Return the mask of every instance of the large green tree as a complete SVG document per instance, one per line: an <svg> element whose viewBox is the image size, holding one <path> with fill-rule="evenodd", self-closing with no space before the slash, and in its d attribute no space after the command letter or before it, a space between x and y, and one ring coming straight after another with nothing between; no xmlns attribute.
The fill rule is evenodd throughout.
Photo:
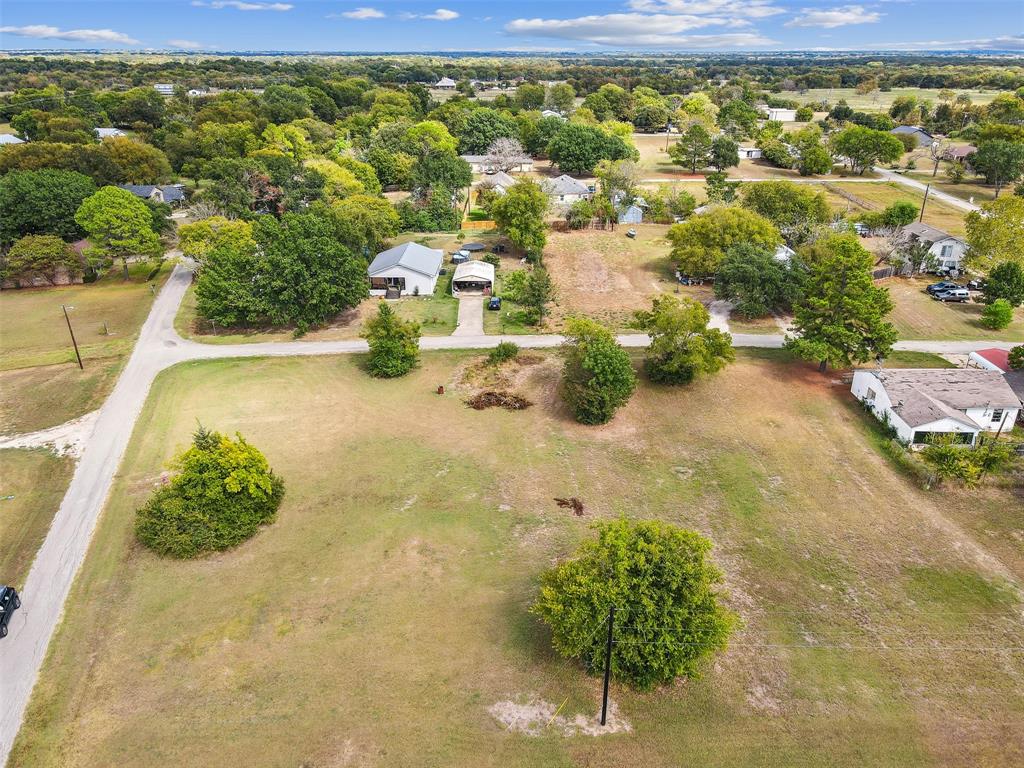
<svg viewBox="0 0 1024 768"><path fill-rule="evenodd" d="M554 648L564 657L581 661L591 670L603 670L606 660L605 623L611 607L616 608L611 663L612 676L643 689L668 684L679 677L697 678L712 654L725 648L729 635L738 625L738 619L720 603L722 574L709 558L712 543L700 534L657 521L630 521L623 518L594 525L598 538L584 542L572 557L541 575L540 595L531 610L551 629Z"/></svg>
<svg viewBox="0 0 1024 768"><path fill-rule="evenodd" d="M15 242L7 254L3 268L3 278L31 284L35 280L40 278L52 284L62 272L71 278L79 277L83 272L82 265L77 253L70 245L55 235L26 235Z"/></svg>
<svg viewBox="0 0 1024 768"><path fill-rule="evenodd" d="M96 191L95 183L88 177L78 172L50 169L35 171L15 171L0 178L0 245L8 244L25 235L32 234L52 234L66 240L76 240L84 235L84 231L75 220L75 215L82 202Z"/></svg>
<svg viewBox="0 0 1024 768"><path fill-rule="evenodd" d="M601 160L609 160L638 159L638 152L620 136L606 131L600 127L572 122L563 124L549 144L547 151L551 160L564 172L578 174L590 174Z"/></svg>
<svg viewBox="0 0 1024 768"><path fill-rule="evenodd" d="M971 167L984 176L987 183L995 187L996 198L1005 184L1015 182L1024 172L1024 143L1004 140L991 140L980 144L977 151L970 156L969 162Z"/></svg>
<svg viewBox="0 0 1024 768"><path fill-rule="evenodd" d="M768 220L754 212L736 207L715 207L705 213L693 216L684 222L674 225L669 229L667 237L672 245L671 255L683 273L695 276L711 276L717 272L726 250L739 243L750 243L774 250L782 241L778 229Z"/></svg>
<svg viewBox="0 0 1024 768"><path fill-rule="evenodd" d="M618 345L611 331L597 322L586 317L572 317L566 321L564 333L566 340L563 348L565 359L563 374L563 397L577 421L586 424L605 424L612 418L616 410L628 401L636 388L636 376L628 353Z"/></svg>
<svg viewBox="0 0 1024 768"><path fill-rule="evenodd" d="M377 315L367 321L363 336L368 342L369 352L367 363L367 371L373 376L381 378L393 378L405 375L417 365L419 358L419 349L420 327L418 323L401 319L387 302L382 301L379 305Z"/></svg>
<svg viewBox="0 0 1024 768"><path fill-rule="evenodd" d="M522 179L515 184L502 196L491 204L491 214L494 220L513 246L538 261L546 243L546 226L544 222L544 216L549 203L548 197L540 185L528 179Z"/></svg>
<svg viewBox="0 0 1024 768"><path fill-rule="evenodd" d="M1024 265L1024 197L1012 195L982 204L980 211L972 211L967 215L966 224L968 249L967 262L971 268L986 273L1002 262L1013 262Z"/></svg>
<svg viewBox="0 0 1024 768"><path fill-rule="evenodd" d="M129 277L128 262L131 257L142 256L150 258L160 255L162 249L160 241L152 228L152 214L144 202L130 192L116 187L106 186L84 200L75 215L75 220L86 232L91 245L89 252L90 257L106 260L122 259L124 279Z"/></svg>
<svg viewBox="0 0 1024 768"><path fill-rule="evenodd" d="M1014 308L1024 303L1024 265L1017 262L1003 262L995 266L986 277L982 289L985 303L990 304L999 299L1006 299Z"/></svg>
<svg viewBox="0 0 1024 768"><path fill-rule="evenodd" d="M762 317L776 311L788 310L799 295L799 279L792 266L776 259L771 249L749 243L738 243L728 249L716 275L714 287L716 297L732 302L734 313L746 318Z"/></svg>
<svg viewBox="0 0 1024 768"><path fill-rule="evenodd" d="M870 169L876 164L884 162L893 162L900 158L904 152L903 144L896 136L886 131L876 130L858 125L851 124L831 137L831 146L833 151L847 159L853 172L861 174Z"/></svg>
<svg viewBox="0 0 1024 768"><path fill-rule="evenodd" d="M831 211L823 193L806 184L799 184L784 180L769 180L745 185L742 192L742 203L744 207L761 215L773 223L784 233L794 232L805 229L809 226L828 222L831 217Z"/></svg>
<svg viewBox="0 0 1024 768"><path fill-rule="evenodd" d="M871 270L875 259L860 243L855 234L835 234L818 241L819 258L812 264L803 286L803 294L794 307L794 336L787 338L786 346L803 358L820 362L820 370L824 372L828 364L845 367L888 355L897 338L895 328L884 319L894 306L886 289L874 285Z"/></svg>
<svg viewBox="0 0 1024 768"><path fill-rule="evenodd" d="M707 167L710 161L713 144L712 137L706 128L700 123L694 123L687 128L678 141L669 148L669 153L673 163L690 168L691 173L696 173L699 168Z"/></svg>
<svg viewBox="0 0 1024 768"><path fill-rule="evenodd" d="M471 111L466 119L465 126L458 132L459 142L459 152L465 154L484 154L495 140L502 137L513 138L518 138L519 133L518 126L515 120L505 114L493 109L483 107Z"/></svg>
<svg viewBox="0 0 1024 768"><path fill-rule="evenodd" d="M653 299L651 311L639 311L635 313L635 324L652 338L645 359L645 370L652 381L668 384L686 384L700 376L717 372L735 357L729 334L707 326L710 320L709 311L699 302L666 294Z"/></svg>

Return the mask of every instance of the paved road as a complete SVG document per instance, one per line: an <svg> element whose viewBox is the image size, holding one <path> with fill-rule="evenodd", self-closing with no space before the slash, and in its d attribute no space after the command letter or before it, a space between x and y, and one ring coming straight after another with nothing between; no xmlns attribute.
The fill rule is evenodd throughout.
<svg viewBox="0 0 1024 768"><path fill-rule="evenodd" d="M174 329L173 321L191 278L191 269L179 264L157 297L129 360L109 398L102 407L65 496L33 564L22 591L23 607L12 618L9 635L0 645L0 764L5 764L51 638L58 624L75 576L85 556L93 532L154 377L164 369L186 360L263 356L328 355L366 351L366 341L305 342L301 341L230 345L206 345L182 339ZM488 349L505 339L527 348L552 348L564 342L561 335L527 335L505 336L463 335L421 338L421 349ZM896 344L897 349L941 353L962 353L985 347L1012 348L1011 342L964 342L906 341ZM784 342L781 335L733 335L734 346L777 348ZM645 347L649 340L645 334L622 334L618 342L627 347Z"/></svg>
<svg viewBox="0 0 1024 768"><path fill-rule="evenodd" d="M912 188L923 193L926 188L926 183L907 177L903 174L876 166L875 170L887 181L892 181ZM961 210L968 211L980 210L980 206L970 203L933 187L929 193L929 199L935 198Z"/></svg>

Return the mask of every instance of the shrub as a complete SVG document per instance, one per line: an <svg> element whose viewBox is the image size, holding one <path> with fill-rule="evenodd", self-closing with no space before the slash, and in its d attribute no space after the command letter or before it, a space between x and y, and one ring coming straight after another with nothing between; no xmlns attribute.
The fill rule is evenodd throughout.
<svg viewBox="0 0 1024 768"><path fill-rule="evenodd" d="M551 628L554 647L563 657L581 660L591 670L604 669L607 637L601 629L611 605L616 607L613 654L611 661L611 675L643 689L670 683L679 676L697 677L709 656L725 648L728 637L738 624L737 617L720 605L717 588L723 574L707 558L712 542L697 533L656 521L619 520L595 524L597 539L584 542L571 559L542 574L540 594L530 610Z"/></svg>
<svg viewBox="0 0 1024 768"><path fill-rule="evenodd" d="M1010 463L1011 457L1010 448L1008 444L994 440L988 440L972 448L957 442L952 436L938 436L931 441L921 454L926 463L931 466L937 479L957 479L970 488L976 487L986 474L998 471Z"/></svg>
<svg viewBox="0 0 1024 768"><path fill-rule="evenodd" d="M369 356L366 369L373 376L383 378L392 378L405 375L417 365L419 358L420 325L416 322L402 320L386 302L381 302L378 309L378 314L367 322L363 337L367 339L369 347Z"/></svg>
<svg viewBox="0 0 1024 768"><path fill-rule="evenodd" d="M1010 350L1008 357L1009 365L1012 370L1020 370L1024 369L1024 345L1019 345Z"/></svg>
<svg viewBox="0 0 1024 768"><path fill-rule="evenodd" d="M483 261L492 265L497 269L500 267L500 257L496 254L492 253L488 253L483 256Z"/></svg>
<svg viewBox="0 0 1024 768"><path fill-rule="evenodd" d="M958 184L962 182L965 176L965 170L963 166L957 163L953 163L944 172L949 181L954 184Z"/></svg>
<svg viewBox="0 0 1024 768"><path fill-rule="evenodd" d="M610 330L588 318L575 317L566 322L565 333L564 398L577 421L586 424L603 424L609 421L617 409L628 401L636 387L636 375L627 352L617 344Z"/></svg>
<svg viewBox="0 0 1024 768"><path fill-rule="evenodd" d="M135 534L142 543L160 554L180 558L192 558L207 552L225 550L251 537L263 525L272 521L284 493L284 482L272 472L263 454L238 435L235 440L200 427L194 434L192 446L176 458L173 465L178 471L169 484L157 490L136 514Z"/></svg>
<svg viewBox="0 0 1024 768"><path fill-rule="evenodd" d="M1013 319L1013 308L1009 301L1005 299L998 299L986 306L982 313L981 320L981 324L985 327L994 330L1001 330L1007 327Z"/></svg>
<svg viewBox="0 0 1024 768"><path fill-rule="evenodd" d="M699 376L713 374L735 359L730 334L708 327L709 313L700 302L690 299L680 299L666 294L653 299L651 312L639 311L634 314L637 326L649 334L651 339L645 359L645 370L653 382L676 385L689 383Z"/></svg>
<svg viewBox="0 0 1024 768"><path fill-rule="evenodd" d="M517 357L519 352L519 346L512 342L502 341L488 354L487 362L492 365L497 365Z"/></svg>
<svg viewBox="0 0 1024 768"><path fill-rule="evenodd" d="M528 278L528 273L524 270L515 270L503 276L501 293L503 297L513 302L518 302L520 299Z"/></svg>

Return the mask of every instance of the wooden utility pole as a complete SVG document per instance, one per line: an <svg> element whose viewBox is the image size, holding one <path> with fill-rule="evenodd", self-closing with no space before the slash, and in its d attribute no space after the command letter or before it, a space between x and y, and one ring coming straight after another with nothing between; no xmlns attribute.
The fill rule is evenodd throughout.
<svg viewBox="0 0 1024 768"><path fill-rule="evenodd" d="M84 371L84 368L82 360L73 331L66 306L62 304L62 310L63 310L67 325L73 344L76 356L80 369Z"/></svg>
<svg viewBox="0 0 1024 768"><path fill-rule="evenodd" d="M926 189L923 200L919 216L919 223L923 221L923 216L926 204L928 200L930 191L930 183L926 185Z"/></svg>
<svg viewBox="0 0 1024 768"><path fill-rule="evenodd" d="M600 722L603 727L606 723L608 704L608 698L611 668L611 661L613 642L613 634L615 607L610 607L607 621L608 625L603 690L601 718Z"/></svg>

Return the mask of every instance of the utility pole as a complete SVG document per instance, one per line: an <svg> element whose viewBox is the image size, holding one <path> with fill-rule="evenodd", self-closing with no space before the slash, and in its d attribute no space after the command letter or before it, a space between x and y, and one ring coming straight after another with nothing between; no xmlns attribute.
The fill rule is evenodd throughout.
<svg viewBox="0 0 1024 768"><path fill-rule="evenodd" d="M926 186L926 190L924 196L919 216L919 223L923 221L923 215L927 201L928 201L930 190L930 182Z"/></svg>
<svg viewBox="0 0 1024 768"><path fill-rule="evenodd" d="M62 304L62 310L63 310L67 325L73 344L79 366L82 371L84 368L82 360L73 331L66 306Z"/></svg>
<svg viewBox="0 0 1024 768"><path fill-rule="evenodd" d="M608 626L603 691L601 719L600 722L603 727L606 723L608 702L609 687L611 668L611 661L613 642L613 632L615 607L611 606L609 610L608 619Z"/></svg>

